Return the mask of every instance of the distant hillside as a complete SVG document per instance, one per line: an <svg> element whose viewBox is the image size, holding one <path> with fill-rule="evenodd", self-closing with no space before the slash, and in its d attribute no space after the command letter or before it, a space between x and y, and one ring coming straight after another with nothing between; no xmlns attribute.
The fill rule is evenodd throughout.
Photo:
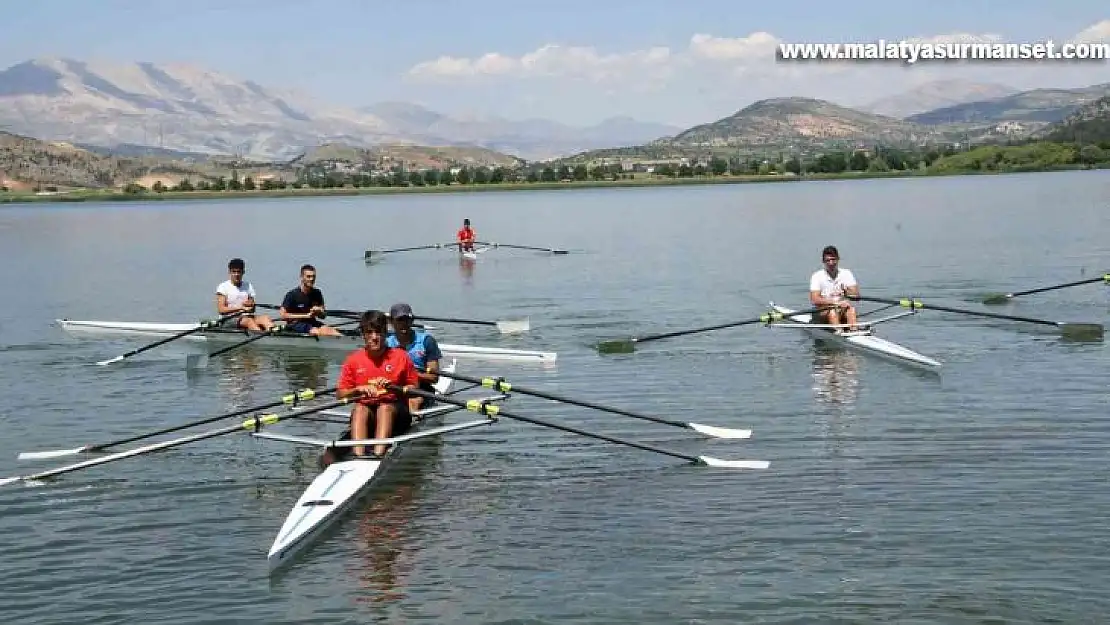
<svg viewBox="0 0 1110 625"><path fill-rule="evenodd" d="M1037 137L1049 141L1087 144L1110 143L1110 95L1082 106L1070 115L1062 122L1051 127Z"/></svg>
<svg viewBox="0 0 1110 625"><path fill-rule="evenodd" d="M1059 122L1081 106L1110 94L1110 83L1078 89L1038 89L1020 92L1012 95L937 109L908 117L907 121L928 125L951 124L977 124L1007 122L1032 122L1046 124Z"/></svg>
<svg viewBox="0 0 1110 625"><path fill-rule="evenodd" d="M324 161L345 161L350 163L371 164L390 162L403 163L406 168L420 168L443 169L459 166L515 167L525 162L520 159L487 149L474 147L435 147L404 145L384 145L367 148L363 148L341 144L326 144L309 150L291 161L291 164L307 165Z"/></svg>
<svg viewBox="0 0 1110 625"><path fill-rule="evenodd" d="M197 180L207 177L205 172L181 162L142 158L125 158L104 156L61 142L47 142L27 137L0 132L0 177L8 181L2 184L14 189L27 190L42 186L93 188L113 188L150 176L166 175L170 178L187 176Z"/></svg>
<svg viewBox="0 0 1110 625"><path fill-rule="evenodd" d="M620 145L634 145L672 135L682 130L678 127L640 121L627 117L612 117L592 126L576 127L542 119L510 120L494 116L451 116L433 111L415 104L403 102L383 102L359 109L380 119L399 132L417 136L430 136L439 137L455 145L464 144L479 146L533 160L540 160L587 150Z"/></svg>
<svg viewBox="0 0 1110 625"><path fill-rule="evenodd" d="M758 101L732 115L714 122L693 127L659 143L672 146L817 146L831 143L881 142L892 145L920 143L937 134L933 129L898 119L859 111L821 100L806 98L777 98Z"/></svg>
<svg viewBox="0 0 1110 625"><path fill-rule="evenodd" d="M902 93L877 100L859 109L867 112L900 118L967 103L988 100L1013 95L1019 91L1009 86L992 83L983 83L960 80L940 80L926 83Z"/></svg>

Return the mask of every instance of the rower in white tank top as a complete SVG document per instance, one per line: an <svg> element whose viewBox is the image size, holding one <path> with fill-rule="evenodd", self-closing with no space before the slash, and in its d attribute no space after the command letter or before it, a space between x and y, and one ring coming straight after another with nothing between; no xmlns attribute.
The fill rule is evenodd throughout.
<svg viewBox="0 0 1110 625"><path fill-rule="evenodd" d="M835 246L826 246L822 252L823 269L812 274L810 281L810 301L814 307L833 306L827 310L819 313L814 318L814 323L826 323L831 325L848 324L850 332L856 330L857 316L855 308L850 304L847 297L859 297L859 285L854 275L850 270L839 267L839 253ZM837 328L836 332L843 332L844 328Z"/></svg>
<svg viewBox="0 0 1110 625"><path fill-rule="evenodd" d="M255 315L256 295L252 284L242 278L245 273L245 264L242 259L234 258L228 264L229 279L219 284L216 290L216 303L217 313L224 316L238 312L246 311L231 321L235 327L256 331L269 331L274 325L272 320L267 315Z"/></svg>

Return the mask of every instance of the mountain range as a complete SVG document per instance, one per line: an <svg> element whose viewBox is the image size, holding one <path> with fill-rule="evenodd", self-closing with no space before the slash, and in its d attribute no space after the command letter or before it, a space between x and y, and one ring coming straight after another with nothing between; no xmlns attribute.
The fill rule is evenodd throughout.
<svg viewBox="0 0 1110 625"><path fill-rule="evenodd" d="M452 116L411 103L388 101L357 108L332 107L300 93L278 90L197 67L146 63L97 63L67 59L37 59L0 71L0 129L53 141L63 141L101 154L195 158L215 154L245 156L256 160L291 161L322 145L369 149L429 146L465 148L466 159L499 162L576 159L712 150L760 152L765 150L815 152L831 147L868 144L914 147L937 142L979 142L1031 137L1095 99L1110 94L1110 83L1075 89L1038 89L1020 92L1004 85L950 80L929 83L856 109L823 100L790 97L760 100L721 119L685 129L616 116L592 127L573 127L543 119L513 121L498 117ZM446 151L433 158L451 158Z"/></svg>
<svg viewBox="0 0 1110 625"><path fill-rule="evenodd" d="M388 102L355 109L327 106L301 94L277 90L194 66L145 63L95 63L69 59L36 59L0 71L0 127L15 133L85 145L148 145L188 152L231 154L277 160L291 159L311 147L335 142L365 148L384 143L484 147L532 160L543 159L600 147L640 143L681 130L677 128L618 117L584 129L546 120L511 121L498 118L457 119L413 104Z"/></svg>

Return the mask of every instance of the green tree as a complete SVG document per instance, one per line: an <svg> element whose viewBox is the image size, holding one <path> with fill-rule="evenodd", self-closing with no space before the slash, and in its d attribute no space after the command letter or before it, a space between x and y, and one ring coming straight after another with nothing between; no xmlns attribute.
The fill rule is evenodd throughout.
<svg viewBox="0 0 1110 625"><path fill-rule="evenodd" d="M676 173L674 166L668 163L666 163L656 167L654 172L656 175L670 177L675 177Z"/></svg>
<svg viewBox="0 0 1110 625"><path fill-rule="evenodd" d="M507 175L506 170L502 167L496 167L491 171L489 183L494 184L500 184L506 181Z"/></svg>
<svg viewBox="0 0 1110 625"><path fill-rule="evenodd" d="M713 157L710 161L710 169L714 175L718 176L723 175L728 172L729 166L728 162L721 158L717 157Z"/></svg>
<svg viewBox="0 0 1110 625"><path fill-rule="evenodd" d="M1088 165L1092 165L1101 163L1107 160L1107 153L1097 145L1084 145L1079 151L1078 156L1078 162Z"/></svg>
<svg viewBox="0 0 1110 625"><path fill-rule="evenodd" d="M572 179L571 169L566 165L559 166L557 178L559 181L568 180Z"/></svg>
<svg viewBox="0 0 1110 625"><path fill-rule="evenodd" d="M228 188L227 181L223 176L219 176L211 185L211 189L214 191L224 191Z"/></svg>
<svg viewBox="0 0 1110 625"><path fill-rule="evenodd" d="M242 189L242 183L238 179L234 177L228 181L227 186L228 190L233 191L238 191Z"/></svg>
<svg viewBox="0 0 1110 625"><path fill-rule="evenodd" d="M152 185L151 190L157 193L164 193L167 189L159 179Z"/></svg>
<svg viewBox="0 0 1110 625"><path fill-rule="evenodd" d="M783 167L784 171L793 173L797 175L801 173L801 165L800 161L797 156L793 156L788 160L784 163Z"/></svg>
<svg viewBox="0 0 1110 625"><path fill-rule="evenodd" d="M194 190L194 187L188 178L183 178L172 190L183 192L189 192Z"/></svg>
<svg viewBox="0 0 1110 625"><path fill-rule="evenodd" d="M468 168L464 167L456 174L456 178L459 184L465 185L471 183L471 173Z"/></svg>
<svg viewBox="0 0 1110 625"><path fill-rule="evenodd" d="M488 169L484 167L479 167L475 169L473 177L476 184L488 184L490 176Z"/></svg>
<svg viewBox="0 0 1110 625"><path fill-rule="evenodd" d="M248 176L243 179L242 187L244 190L251 191L255 190L256 186L255 182L252 177Z"/></svg>
<svg viewBox="0 0 1110 625"><path fill-rule="evenodd" d="M860 150L853 153L849 161L848 169L854 171L867 171L869 164L869 159L864 151Z"/></svg>
<svg viewBox="0 0 1110 625"><path fill-rule="evenodd" d="M429 169L424 172L424 181L425 185L432 186L436 186L439 182L443 172L433 169Z"/></svg>
<svg viewBox="0 0 1110 625"><path fill-rule="evenodd" d="M539 181L540 177L534 169L528 170L525 180L529 183L535 183Z"/></svg>
<svg viewBox="0 0 1110 625"><path fill-rule="evenodd" d="M425 182L425 177L423 173L416 171L412 171L409 175L409 181L412 186L418 186L416 187L424 186Z"/></svg>
<svg viewBox="0 0 1110 625"><path fill-rule="evenodd" d="M588 176L588 172L587 167L583 164L579 164L574 167L572 174L574 181L583 181L587 180Z"/></svg>
<svg viewBox="0 0 1110 625"><path fill-rule="evenodd" d="M444 185L449 185L456 182L455 176L450 169L451 168L440 170L439 184Z"/></svg>
<svg viewBox="0 0 1110 625"><path fill-rule="evenodd" d="M678 177L693 177L693 169L687 164L684 163L679 166L677 173Z"/></svg>
<svg viewBox="0 0 1110 625"><path fill-rule="evenodd" d="M544 167L541 173L541 180L544 182L555 182L558 180L557 175L554 169L549 166Z"/></svg>

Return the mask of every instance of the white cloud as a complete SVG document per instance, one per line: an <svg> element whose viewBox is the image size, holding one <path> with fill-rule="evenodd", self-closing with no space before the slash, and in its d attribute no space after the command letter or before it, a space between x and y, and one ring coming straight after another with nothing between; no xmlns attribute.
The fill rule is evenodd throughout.
<svg viewBox="0 0 1110 625"><path fill-rule="evenodd" d="M1071 42L1076 43L1087 43L1110 42L1110 18L1096 23L1079 32L1072 38Z"/></svg>
<svg viewBox="0 0 1110 625"><path fill-rule="evenodd" d="M952 79L1006 84L1018 89L1046 86L1074 86L1110 81L1110 63L1069 63L1013 61L953 63L923 61L911 65L895 60L887 62L786 62L776 58L780 43L848 43L838 38L821 41L787 41L774 33L756 30L738 38L696 32L680 47L659 46L623 51L602 51L594 47L550 43L520 55L493 51L474 57L444 56L412 66L405 77L416 82L485 85L497 79L500 97L509 97L514 87L523 92L543 91L547 104L582 108L605 109L623 105L622 113L638 110L673 111L654 114L657 119L674 115L708 116L704 111L732 111L760 98L798 96L822 98L854 107L906 90L924 82ZM920 33L905 40L914 43L1009 43L1017 41L998 33L957 31L939 34ZM1110 41L1110 18L1093 24L1075 34L1071 41ZM878 42L897 43L899 38L880 35L861 43ZM1045 35L1061 42L1068 37Z"/></svg>

